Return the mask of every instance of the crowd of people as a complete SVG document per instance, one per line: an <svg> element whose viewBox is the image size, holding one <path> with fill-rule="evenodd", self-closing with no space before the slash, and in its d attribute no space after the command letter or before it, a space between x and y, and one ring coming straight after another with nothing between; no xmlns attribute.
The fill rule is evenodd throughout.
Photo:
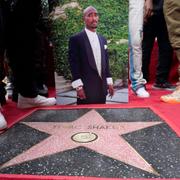
<svg viewBox="0 0 180 180"><path fill-rule="evenodd" d="M4 68L4 61L8 58L8 67L12 70L13 84L16 94L17 108L27 108L41 106L51 106L56 104L56 98L47 98L47 91L44 95L41 90L45 85L45 72L42 52L44 47L42 42L48 37L48 32L43 21L43 8L42 3L49 4L47 14L51 13L54 1L52 0L47 1L39 0L2 0L0 3L0 102L2 106L6 102L5 95L6 93L3 80L6 75ZM175 51L178 59L180 62L180 22L178 18L180 14L180 0L129 0L129 61L131 88L138 97L142 98L146 98L150 97L150 93L146 90L146 84L149 79L149 67L151 54L155 39L157 39L159 50L159 55L157 67L156 79L153 88L158 89L171 90L175 92L161 97L162 101L167 102L180 103L180 65L179 68L179 81L176 86L171 84L168 80L173 54L173 50ZM113 82L109 68L109 64L107 46L107 42L105 38L96 32L98 25L99 15L97 10L94 6L90 6L83 10L83 19L85 27L81 32L70 37L69 42L69 60L72 76L72 85L77 93L77 104L104 104L106 101L106 96L109 92L110 97L114 95ZM0 111L0 130L7 128L7 123L2 113Z"/></svg>
<svg viewBox="0 0 180 180"><path fill-rule="evenodd" d="M151 56L152 50L154 43L155 39L157 39L159 50L159 55L157 67L156 79L153 88L156 89L170 90L175 92L168 95L161 96L161 100L165 102L176 103L180 104L179 81L176 86L168 82L168 78L170 70L173 57L173 48L176 54L179 61L180 33L180 21L177 19L180 14L180 1L176 0L169 1L167 0L129 0L129 47L130 51L129 60L131 87L134 92L137 96L142 98L146 98L150 97L150 95L146 88L146 84L149 79L149 67Z"/></svg>

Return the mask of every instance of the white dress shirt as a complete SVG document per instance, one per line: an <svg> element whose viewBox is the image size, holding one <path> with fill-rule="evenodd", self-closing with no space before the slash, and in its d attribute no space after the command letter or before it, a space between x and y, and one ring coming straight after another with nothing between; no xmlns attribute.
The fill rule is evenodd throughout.
<svg viewBox="0 0 180 180"><path fill-rule="evenodd" d="M93 53L95 61L99 76L101 77L101 52L99 39L96 32L93 32L89 30L86 28L85 29L86 33L90 42L90 43Z"/></svg>
<svg viewBox="0 0 180 180"><path fill-rule="evenodd" d="M93 32L89 30L86 28L85 27L85 31L88 37L93 53L95 61L99 76L101 77L101 49L99 40L98 36L96 32ZM75 88L80 87L78 86L83 86L83 83L81 79L79 79L72 82L72 87ZM107 80L107 84L112 85L113 83L113 81L111 77L108 77Z"/></svg>

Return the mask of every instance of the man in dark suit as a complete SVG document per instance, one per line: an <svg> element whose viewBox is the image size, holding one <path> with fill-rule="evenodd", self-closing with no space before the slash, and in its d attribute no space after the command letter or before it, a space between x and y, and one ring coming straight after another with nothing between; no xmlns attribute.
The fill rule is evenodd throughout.
<svg viewBox="0 0 180 180"><path fill-rule="evenodd" d="M104 104L106 101L106 96L109 90L110 96L113 96L114 92L113 86L113 82L110 74L109 67L107 48L107 43L105 38L100 35L96 33L96 30L99 18L97 11L94 7L90 6L83 11L83 18L85 25L85 29L79 33L71 37L69 43L69 61L73 79L72 86L76 89L78 98L77 99L77 104Z"/></svg>

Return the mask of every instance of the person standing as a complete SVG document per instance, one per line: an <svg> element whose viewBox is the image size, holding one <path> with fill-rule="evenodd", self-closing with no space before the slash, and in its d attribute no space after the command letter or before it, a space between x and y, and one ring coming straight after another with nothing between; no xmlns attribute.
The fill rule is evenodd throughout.
<svg viewBox="0 0 180 180"><path fill-rule="evenodd" d="M132 89L137 96L141 98L147 98L150 96L145 87L146 81L143 77L142 68L142 48L143 28L143 21L147 19L151 15L152 9L152 0L129 0L129 51L130 49L129 58L129 62L131 86Z"/></svg>
<svg viewBox="0 0 180 180"><path fill-rule="evenodd" d="M0 131L5 129L6 127L7 129L7 122L4 116L1 111L1 105L2 105L6 103L6 99L5 98L6 92L4 86L5 86L3 82L1 81L3 80L5 76L4 65L4 61L5 45L5 38L4 40L5 34L5 21L3 7L3 5L0 1Z"/></svg>
<svg viewBox="0 0 180 180"><path fill-rule="evenodd" d="M6 35L6 47L10 66L12 70L15 81L15 85L18 91L18 99L17 108L27 108L41 106L50 106L56 104L55 98L46 98L42 96L38 95L38 89L36 83L36 49L38 41L38 35L36 30L36 26L38 21L40 17L41 9L41 0L13 0L7 1L3 0L6 5L8 12L8 18L6 30L7 30Z"/></svg>
<svg viewBox="0 0 180 180"><path fill-rule="evenodd" d="M78 98L77 99L77 104L103 104L106 102L107 88L111 97L114 93L113 84L109 68L108 56L107 47L107 43L106 39L102 36L96 33L99 18L97 10L94 7L90 6L83 11L83 18L85 25L85 29L79 33L70 37L69 44L69 60L72 76L73 78L72 87L76 89Z"/></svg>
<svg viewBox="0 0 180 180"><path fill-rule="evenodd" d="M148 18L146 22L145 21L143 29L142 54L142 68L143 76L148 82L149 78L149 68L151 56L151 54L154 44L156 37L158 42L159 52L158 61L156 75L156 80L153 86L152 85L153 89L155 89L174 90L176 86L174 86L168 82L168 78L171 66L171 63L173 59L173 50L170 43L166 24L164 17L163 8L163 4L164 0L153 0L153 12L152 16Z"/></svg>
<svg viewBox="0 0 180 180"><path fill-rule="evenodd" d="M172 93L167 95L161 96L161 100L168 103L173 103L180 104L180 19L179 21L180 13L180 1L178 0L164 0L164 7L163 5L165 18L167 25L168 31L171 44L177 56L177 58L179 61L178 74L179 72L179 82L177 83L177 87L175 91Z"/></svg>

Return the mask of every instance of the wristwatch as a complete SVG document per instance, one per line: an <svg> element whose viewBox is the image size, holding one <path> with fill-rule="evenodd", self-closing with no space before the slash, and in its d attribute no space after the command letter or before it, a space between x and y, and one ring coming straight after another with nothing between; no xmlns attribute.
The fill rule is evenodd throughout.
<svg viewBox="0 0 180 180"><path fill-rule="evenodd" d="M83 89L83 86L80 86L75 89L78 91L80 90Z"/></svg>

